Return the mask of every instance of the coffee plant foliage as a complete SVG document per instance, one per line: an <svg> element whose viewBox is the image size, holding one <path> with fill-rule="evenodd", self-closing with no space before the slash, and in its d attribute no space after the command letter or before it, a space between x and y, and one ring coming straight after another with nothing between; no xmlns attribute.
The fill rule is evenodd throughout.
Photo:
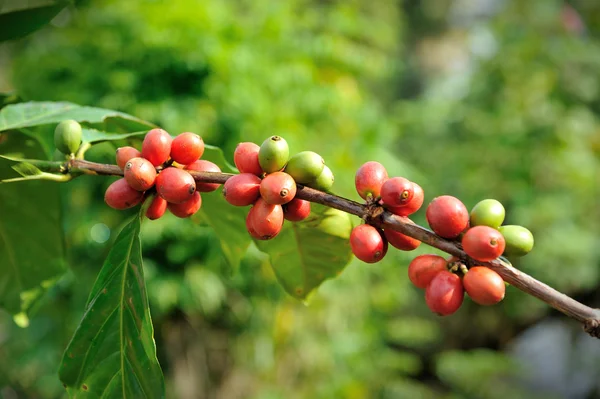
<svg viewBox="0 0 600 399"><path fill-rule="evenodd" d="M83 140L92 144L85 159L113 164L115 147L139 144L149 128L198 132L208 145L203 157L219 165L224 172L233 172L233 150L239 141L262 142L267 135L282 134L296 152L316 149L335 173L334 193L358 200L352 181L357 167L368 159L382 162L393 175L407 176L424 187L426 203L441 193L459 196L468 207L491 195L506 205L508 222L530 226L536 237L536 249L516 266L569 294L590 297L599 284L600 253L592 238L600 236L597 201L600 166L597 113L600 61L594 28L600 25L600 9L589 5L586 37L564 31L560 24L560 1L509 1L477 24L467 24L463 38L449 33L452 22L439 17L454 10L445 4L397 5L394 1L364 2L178 0L166 10L164 2L103 0L67 6L51 25L11 45L10 72L16 95L0 96L0 155L0 179L18 177L14 159L53 159L52 129L63 119L77 119L84 125ZM121 284L143 263L144 290L137 290L136 304L151 312L152 320L143 319L143 329L154 329L155 344L133 349L151 365L143 386L176 398L182 391L178 383L187 370L197 376L188 388L232 398L241 392L244 397L437 397L455 394L459 397L535 397L527 389L508 382L523 366L497 348L547 313L548 307L509 286L502 306L481 309L465 299L464 309L443 321L430 314L419 291L411 287L405 269L414 255L391 251L381 263L369 266L351 259L347 241L352 218L343 219L348 231L331 233L325 208L315 207L314 219L289 227L272 241L253 243L244 229L245 210L227 205L219 192L203 195L202 209L189 221L168 216L139 224L139 208L116 212L102 203L103 193L114 178L83 176L65 184L35 181L0 185L0 269L7 282L0 287L0 326L8 341L0 353L0 383L27 397L63 397L63 381L71 394L82 391L82 378L94 378L96 370L76 362L79 337L93 333L93 323L84 323L93 297L102 293L98 285L118 247L140 240L139 259L122 266ZM291 274L303 265L298 253L322 242L322 237L332 237L339 261L319 264L332 278L308 295L323 279ZM434 54L450 43L464 50L463 69L452 70ZM131 354L121 348L110 372L129 373L119 365ZM113 320L113 332L126 334L127 324ZM22 164L19 172L35 176L38 171ZM413 220L425 225L424 209ZM307 291L297 295L298 280ZM421 247L415 253L438 253Z"/></svg>

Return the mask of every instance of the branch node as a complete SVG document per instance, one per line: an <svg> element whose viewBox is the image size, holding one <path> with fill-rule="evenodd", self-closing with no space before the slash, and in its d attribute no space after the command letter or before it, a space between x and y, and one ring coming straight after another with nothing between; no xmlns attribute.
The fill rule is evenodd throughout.
<svg viewBox="0 0 600 399"><path fill-rule="evenodd" d="M584 322L584 326L583 327L586 333L587 333L593 337L598 338L600 338L600 320L596 319L589 319Z"/></svg>

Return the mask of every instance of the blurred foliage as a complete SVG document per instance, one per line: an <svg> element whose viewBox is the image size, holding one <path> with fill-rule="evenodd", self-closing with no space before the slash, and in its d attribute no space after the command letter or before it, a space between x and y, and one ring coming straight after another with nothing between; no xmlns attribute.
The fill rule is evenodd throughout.
<svg viewBox="0 0 600 399"><path fill-rule="evenodd" d="M428 201L440 194L458 195L468 207L485 198L498 198L507 207L507 222L525 225L534 232L537 247L516 266L590 305L600 307L599 197L600 193L600 5L588 1L530 0L483 1L445 0L363 2L359 1L176 0L97 0L64 10L43 30L9 46L10 88L25 100L61 100L123 111L159 125L174 134L185 130L200 133L207 143L222 147L229 161L238 141L260 142L271 134L283 134L293 151L317 150L336 174L335 193L358 200L353 187L354 170L365 160L380 160L392 175L403 175L422 184ZM305 306L284 293L270 267L268 257L251 246L235 272L228 266L213 229L193 221L168 217L142 225L143 252L160 362L167 378L167 397L278 398L440 398L549 397L547 391L527 384L528 368L507 354L523 330L554 314L545 304L510 287L503 304L484 309L468 300L454 316L442 319L429 313L422 293L408 284L405 266L414 255L433 251L423 247L411 254L391 250L383 262L370 266L354 260L337 279L326 282ZM70 272L46 295L28 329L22 330L4 313L0 317L0 395L52 398L64 395L56 374L61 353L81 317L88 292L122 222L133 213L110 210L101 200L111 179L89 178L60 185ZM90 160L113 163L115 145L140 144L132 137L121 142L95 145L88 153ZM586 395L594 398L600 391L597 382ZM424 210L413 219L424 225Z"/></svg>

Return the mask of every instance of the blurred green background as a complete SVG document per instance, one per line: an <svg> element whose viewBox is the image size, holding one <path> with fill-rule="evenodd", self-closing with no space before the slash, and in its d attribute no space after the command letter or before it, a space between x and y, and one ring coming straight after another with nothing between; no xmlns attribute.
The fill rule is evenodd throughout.
<svg viewBox="0 0 600 399"><path fill-rule="evenodd" d="M407 176L425 188L426 202L443 193L458 196L470 207L483 198L498 198L507 208L507 223L530 227L536 238L536 249L515 266L592 307L600 307L600 3L582 0L425 0L421 1L297 0L89 0L63 10L50 25L27 37L0 45L0 92L16 91L25 100L61 100L119 110L156 123L173 134L189 131L200 133L206 142L223 148L229 160L238 141L260 142L272 134L284 135L293 151L317 150L336 173L335 194L358 200L353 184L354 171L366 160L379 160L391 175ZM503 303L486 309L467 300L457 314L443 319L430 313L421 292L409 284L405 267L416 254L435 252L423 246L410 254L391 250L382 262L371 266L354 260L337 279L325 282L306 305L289 297L277 283L266 257L251 247L236 271L226 262L211 228L169 216L143 226L143 251L159 359L165 373L168 398L600 398L600 344L582 331L580 325L510 286ZM62 186L70 272L51 289L26 329L17 328L10 315L0 311L0 398L61 398L65 393L56 375L61 354L81 317L90 287L127 213L110 210L102 201L109 179L89 177ZM113 163L115 144L102 144L87 152L91 160ZM425 225L423 209L413 219Z"/></svg>

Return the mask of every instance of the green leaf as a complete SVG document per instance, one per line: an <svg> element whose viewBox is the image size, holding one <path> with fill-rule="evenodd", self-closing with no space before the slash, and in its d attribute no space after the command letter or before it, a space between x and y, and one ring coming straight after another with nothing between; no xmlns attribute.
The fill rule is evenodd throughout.
<svg viewBox="0 0 600 399"><path fill-rule="evenodd" d="M82 128L82 142L87 142L95 144L107 141L111 141L120 140L132 137L145 135L147 132L147 130L128 133L112 133L98 130L94 129Z"/></svg>
<svg viewBox="0 0 600 399"><path fill-rule="evenodd" d="M59 376L71 397L121 398L161 398L165 396L165 389L163 375L156 356L156 350L143 270L140 238L141 214L136 216L123 228L112 247L91 291L84 315L69 344L64 353L59 372Z"/></svg>
<svg viewBox="0 0 600 399"><path fill-rule="evenodd" d="M46 0L30 1L9 0L0 3L0 25L3 29L0 29L0 41L12 40L23 37L39 29L50 22L69 2L65 0L57 1Z"/></svg>
<svg viewBox="0 0 600 399"><path fill-rule="evenodd" d="M245 207L236 207L226 202L223 196L222 187L218 190L211 193L202 193L202 207L195 218L200 220L212 227L220 241L220 245L224 255L232 269L237 269L241 260L245 253L251 241L250 237L246 230L245 221L249 208ZM218 165L223 173L237 173L237 170L227 162L221 149L217 147L206 145L202 158Z"/></svg>
<svg viewBox="0 0 600 399"><path fill-rule="evenodd" d="M352 259L352 255L349 243L349 238L352 228L350 216L345 212L311 203L311 215L303 221L294 223L286 222L280 234L271 240L267 241L255 241L258 248L269 255L271 264L279 282L289 294L299 299L304 299L325 280L337 276Z"/></svg>
<svg viewBox="0 0 600 399"><path fill-rule="evenodd" d="M0 189L0 274L0 306L15 315L28 308L26 292L39 289L45 291L49 282L54 280L65 271L63 233L61 226L61 208L58 185L52 182L38 180L25 183L3 184ZM42 153L38 143L21 135L11 134L2 136L3 142L0 146L0 152L19 152L23 155L34 158ZM0 158L0 180L18 176L11 168L15 162Z"/></svg>

